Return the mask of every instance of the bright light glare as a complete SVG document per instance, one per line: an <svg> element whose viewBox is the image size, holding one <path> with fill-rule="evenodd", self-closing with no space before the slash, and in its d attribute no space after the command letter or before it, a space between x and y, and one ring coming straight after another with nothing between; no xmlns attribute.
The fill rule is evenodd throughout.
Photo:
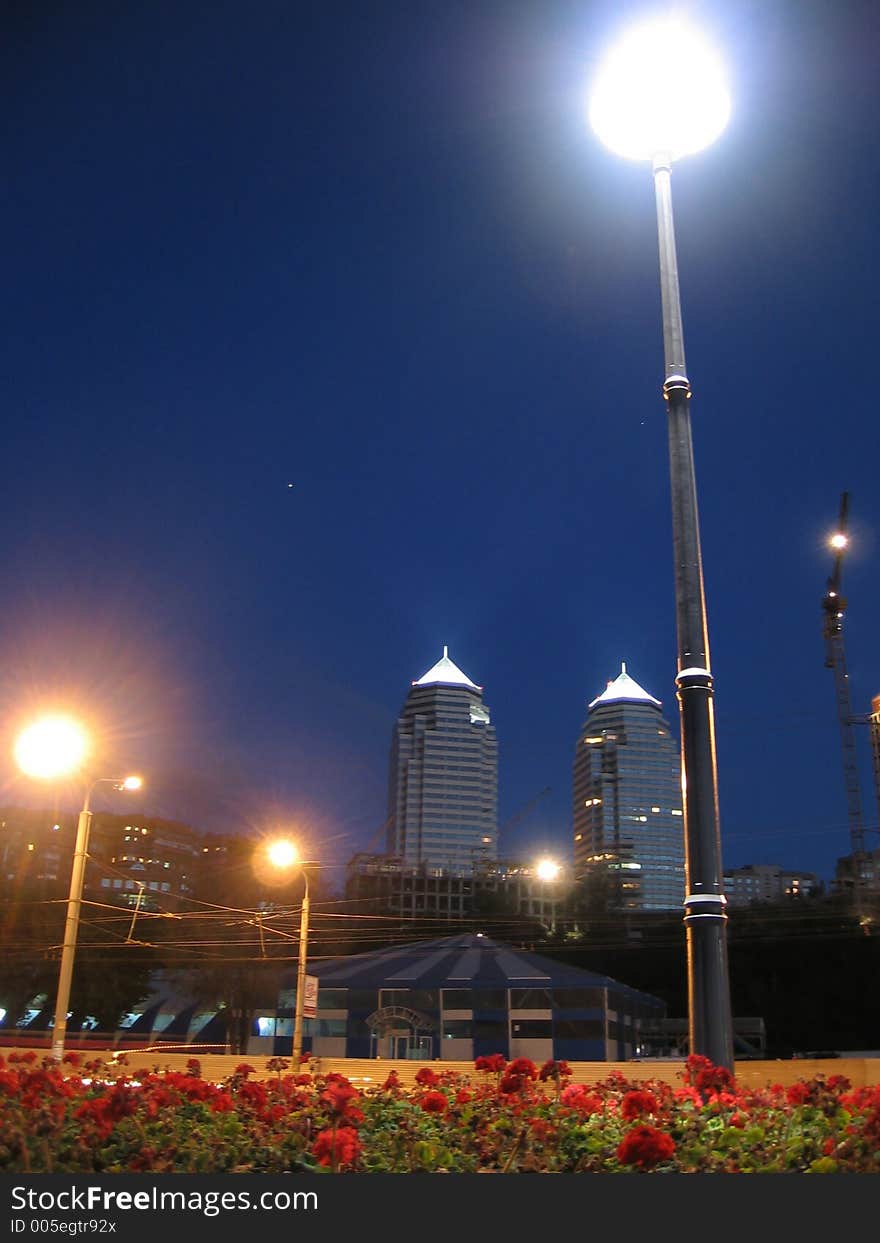
<svg viewBox="0 0 880 1243"><path fill-rule="evenodd" d="M25 729L19 736L14 747L14 756L19 767L27 776L50 779L74 773L82 766L88 752L88 739L85 731L79 723L70 718L62 716L52 716L41 719Z"/></svg>
<svg viewBox="0 0 880 1243"><path fill-rule="evenodd" d="M272 865L277 868L287 868L299 862L299 852L296 846L288 840L284 839L272 842L267 848L267 855Z"/></svg>
<svg viewBox="0 0 880 1243"><path fill-rule="evenodd" d="M702 36L680 19L663 18L641 26L623 37L605 57L590 95L589 121L600 140L616 154L634 160L677 159L705 148L719 136L728 122L731 106L723 63Z"/></svg>
<svg viewBox="0 0 880 1243"><path fill-rule="evenodd" d="M848 537L842 533L837 533L830 537L829 543L831 547L837 550L845 549L848 545Z"/></svg>
<svg viewBox="0 0 880 1243"><path fill-rule="evenodd" d="M137 775L129 775L123 780L122 785L125 790L135 790L140 789L143 784L143 781L141 777Z"/></svg>
<svg viewBox="0 0 880 1243"><path fill-rule="evenodd" d="M536 874L539 879L543 881L551 881L557 879L561 870L560 865L554 861L549 859L544 859L539 862L536 867Z"/></svg>

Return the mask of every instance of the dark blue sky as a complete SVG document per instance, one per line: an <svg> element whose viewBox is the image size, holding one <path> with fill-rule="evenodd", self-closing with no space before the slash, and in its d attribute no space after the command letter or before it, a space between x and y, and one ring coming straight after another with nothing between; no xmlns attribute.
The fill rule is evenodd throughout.
<svg viewBox="0 0 880 1243"><path fill-rule="evenodd" d="M30 1L6 6L1 68L4 460L0 659L6 737L38 700L86 707L102 729L103 769L142 768L145 810L212 827L297 825L329 865L366 846L385 817L387 753L393 721L410 685L449 647L451 656L484 690L499 734L501 823L548 785L553 791L501 841L508 851L570 846L571 757L586 705L625 662L677 725L671 533L653 194L649 170L604 151L585 124L585 92L599 55L628 19L657 9L613 0L275 0L63 5ZM717 711L724 862L777 862L829 874L849 843L832 674L824 668L820 601L832 561L823 546L844 489L851 492L853 547L845 568L847 650L856 711L880 691L876 364L880 9L870 0L722 0L686 6L722 48L733 78L734 116L715 147L676 166L673 180ZM48 801L4 761L2 801ZM866 735L861 730L866 822L877 828Z"/></svg>

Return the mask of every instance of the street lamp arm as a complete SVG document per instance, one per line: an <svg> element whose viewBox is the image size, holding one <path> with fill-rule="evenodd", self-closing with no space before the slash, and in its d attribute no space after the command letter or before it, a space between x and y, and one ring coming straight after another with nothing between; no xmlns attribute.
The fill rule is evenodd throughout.
<svg viewBox="0 0 880 1243"><path fill-rule="evenodd" d="M82 808L82 813L87 814L91 814L90 809L91 798L94 791L99 784L106 783L112 784L115 789L120 790L126 789L127 777L100 777L92 780L87 787Z"/></svg>

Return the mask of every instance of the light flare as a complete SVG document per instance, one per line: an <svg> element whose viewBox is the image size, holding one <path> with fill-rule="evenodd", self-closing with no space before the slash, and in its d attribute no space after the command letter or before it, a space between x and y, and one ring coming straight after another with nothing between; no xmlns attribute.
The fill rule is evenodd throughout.
<svg viewBox="0 0 880 1243"><path fill-rule="evenodd" d="M76 773L82 766L89 753L90 743L84 727L74 719L63 715L53 715L42 718L26 728L19 735L14 746L14 757L19 767L26 775L47 780Z"/></svg>
<svg viewBox="0 0 880 1243"><path fill-rule="evenodd" d="M642 161L660 158L672 161L706 148L722 133L730 117L731 103L723 62L708 41L680 18L660 18L633 29L611 48L600 68L590 95L588 110L590 123L600 140L620 157Z"/></svg>

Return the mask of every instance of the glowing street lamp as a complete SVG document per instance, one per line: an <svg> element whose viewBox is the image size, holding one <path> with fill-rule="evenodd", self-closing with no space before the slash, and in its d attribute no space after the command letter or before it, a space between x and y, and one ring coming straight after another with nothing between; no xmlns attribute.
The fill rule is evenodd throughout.
<svg viewBox="0 0 880 1243"><path fill-rule="evenodd" d="M557 880L561 872L561 868L559 864L550 859L542 859L537 864L535 870L536 876L542 881L547 882Z"/></svg>
<svg viewBox="0 0 880 1243"><path fill-rule="evenodd" d="M41 718L23 730L19 735L14 746L14 755L19 768L28 776L49 780L78 771L82 766L89 752L89 740L85 730L77 721L65 716L56 715Z"/></svg>
<svg viewBox="0 0 880 1243"><path fill-rule="evenodd" d="M92 814L90 807L92 793L99 784L108 783L118 790L132 791L141 788L142 780L139 776L131 775L123 777L94 779L87 787L78 820L60 968L51 1049L51 1056L59 1061L63 1058L70 997ZM14 756L22 771L37 778L50 779L78 773L90 751L88 735L81 725L67 717L45 717L23 730L14 745Z"/></svg>
<svg viewBox="0 0 880 1243"><path fill-rule="evenodd" d="M690 385L686 371L671 195L672 161L705 148L723 131L731 110L722 63L700 34L678 19L664 19L637 28L612 49L597 76L589 107L589 119L598 137L617 155L653 164L657 208L665 370L663 393L667 402L678 647L677 692L680 708L686 876L685 921L687 940L690 1051L708 1057L714 1064L733 1069L733 1045L726 932L726 898L724 893L718 808L713 699L690 419Z"/></svg>
<svg viewBox="0 0 880 1243"><path fill-rule="evenodd" d="M299 1072L302 1044L304 1000L307 962L308 932L310 905L308 874L305 865L295 844L285 838L270 842L266 851L270 864L279 869L286 869L295 866L299 866L304 882L304 895L302 904L298 956L292 1051L292 1062L294 1071Z"/></svg>
<svg viewBox="0 0 880 1243"><path fill-rule="evenodd" d="M558 880L562 872L561 866L555 861L547 857L538 861L535 867L535 874L538 880L545 884L550 884ZM555 890L550 896L551 916L550 934L554 935L556 931L556 895Z"/></svg>

